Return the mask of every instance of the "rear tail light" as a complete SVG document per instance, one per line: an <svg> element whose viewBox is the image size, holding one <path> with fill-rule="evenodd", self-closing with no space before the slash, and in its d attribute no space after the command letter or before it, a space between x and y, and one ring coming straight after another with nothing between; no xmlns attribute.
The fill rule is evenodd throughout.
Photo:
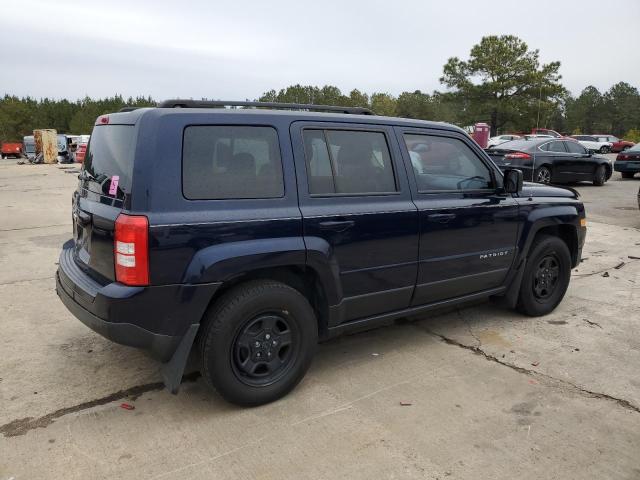
<svg viewBox="0 0 640 480"><path fill-rule="evenodd" d="M514 152L516 153L512 153L505 155L505 159L515 159L530 160L532 156L528 154L523 152Z"/></svg>
<svg viewBox="0 0 640 480"><path fill-rule="evenodd" d="M620 153L616 158L616 160L628 160L630 158L629 155L622 153Z"/></svg>
<svg viewBox="0 0 640 480"><path fill-rule="evenodd" d="M121 214L117 218L115 224L115 229L114 250L116 281L127 285L136 286L143 286L149 284L148 252L148 219L144 216L136 216Z"/></svg>
<svg viewBox="0 0 640 480"><path fill-rule="evenodd" d="M98 117L97 118L95 122L95 125L102 125L109 124L109 115L102 115Z"/></svg>

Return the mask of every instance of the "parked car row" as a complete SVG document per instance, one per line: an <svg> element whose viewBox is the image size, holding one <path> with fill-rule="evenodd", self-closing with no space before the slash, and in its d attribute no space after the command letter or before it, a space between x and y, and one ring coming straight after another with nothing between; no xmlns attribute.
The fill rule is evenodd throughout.
<svg viewBox="0 0 640 480"><path fill-rule="evenodd" d="M540 136L510 141L486 150L494 162L503 170L510 168L516 168L522 170L526 180L547 184L554 183L565 183L581 181L591 181L594 185L601 186L611 177L613 168L608 158L593 154L576 140L565 137L561 138L545 137Z"/></svg>
<svg viewBox="0 0 640 480"><path fill-rule="evenodd" d="M64 163L83 162L90 135L80 135L58 134L53 130L52 131L56 136L58 163ZM36 144L34 135L23 136L23 142L4 142L1 146L1 156L3 159L12 157L15 158L26 158L31 162L36 161Z"/></svg>

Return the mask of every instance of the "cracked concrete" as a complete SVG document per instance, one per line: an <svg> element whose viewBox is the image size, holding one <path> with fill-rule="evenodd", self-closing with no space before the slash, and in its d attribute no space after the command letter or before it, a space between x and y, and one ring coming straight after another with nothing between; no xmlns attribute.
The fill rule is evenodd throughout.
<svg viewBox="0 0 640 480"><path fill-rule="evenodd" d="M158 365L141 352L108 342L76 321L57 300L52 280L61 242L71 233L69 199L77 179L54 166L17 166L12 162L0 162L0 289L2 335L0 345L0 480L51 478L79 479L92 478L396 478L527 479L640 478L640 381L637 373L640 366L640 263L629 257L640 257L640 216L630 211L608 224L590 221L584 262L574 271L569 293L555 312L544 318L526 318L486 302L323 343L308 375L294 392L280 401L259 408L241 409L226 404L193 373L176 397L161 389ZM613 178L604 188L578 187L590 201L598 202L596 220L605 221L624 198L620 191L637 191L637 184ZM136 407L129 411L118 407L124 400Z"/></svg>

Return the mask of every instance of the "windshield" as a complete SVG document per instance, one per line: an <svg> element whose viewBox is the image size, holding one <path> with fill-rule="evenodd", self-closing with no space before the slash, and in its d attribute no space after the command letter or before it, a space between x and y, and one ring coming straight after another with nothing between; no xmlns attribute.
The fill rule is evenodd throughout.
<svg viewBox="0 0 640 480"><path fill-rule="evenodd" d="M638 143L636 144L627 151L640 151L640 143Z"/></svg>
<svg viewBox="0 0 640 480"><path fill-rule="evenodd" d="M88 188L97 193L123 199L124 195L130 193L133 168L134 126L130 125L106 125L95 127L86 151L83 167L82 178L88 182Z"/></svg>

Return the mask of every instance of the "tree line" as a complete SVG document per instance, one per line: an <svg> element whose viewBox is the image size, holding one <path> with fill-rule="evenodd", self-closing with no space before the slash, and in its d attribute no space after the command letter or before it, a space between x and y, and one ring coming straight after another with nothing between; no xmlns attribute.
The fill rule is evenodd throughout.
<svg viewBox="0 0 640 480"><path fill-rule="evenodd" d="M640 94L637 87L625 82L617 83L604 93L589 85L577 96L573 96L561 83L560 62L540 63L538 50L531 50L523 40L511 35L483 37L471 50L467 59L451 57L444 66L440 82L444 87L443 91L424 92L420 90L406 91L396 96L383 92L366 93L356 88L345 94L336 86L291 85L285 88L263 92L258 101L354 106L371 108L376 114L448 122L464 127L479 122L490 124L492 135L509 132L529 132L536 127L553 129L566 134L610 133L636 142L640 141ZM0 100L0 141L19 140L36 128L52 128L65 133L83 134L91 131L95 118L102 114L116 111L125 106L153 106L156 102L150 97L124 98L118 95L103 99L92 99L88 97L78 101L24 98L7 95Z"/></svg>

